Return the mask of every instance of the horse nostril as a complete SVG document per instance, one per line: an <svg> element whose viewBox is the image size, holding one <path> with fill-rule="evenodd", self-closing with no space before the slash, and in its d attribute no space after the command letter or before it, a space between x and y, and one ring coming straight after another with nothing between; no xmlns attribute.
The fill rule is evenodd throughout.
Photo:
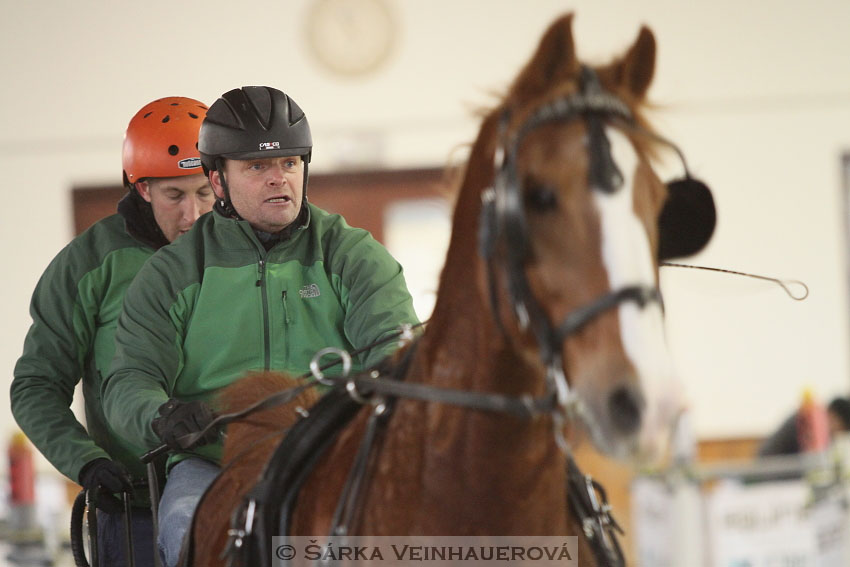
<svg viewBox="0 0 850 567"><path fill-rule="evenodd" d="M624 434L631 434L636 432L640 428L641 422L641 416L644 403L641 395L633 389L626 387L621 387L616 390L610 395L608 404L612 423L617 431Z"/></svg>

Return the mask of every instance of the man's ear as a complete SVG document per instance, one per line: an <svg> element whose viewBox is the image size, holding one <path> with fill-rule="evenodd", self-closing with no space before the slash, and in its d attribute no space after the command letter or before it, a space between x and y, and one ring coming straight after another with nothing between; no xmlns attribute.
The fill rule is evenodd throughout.
<svg viewBox="0 0 850 567"><path fill-rule="evenodd" d="M146 181L137 181L134 185L135 189L144 200L150 203L152 201L150 184Z"/></svg>
<svg viewBox="0 0 850 567"><path fill-rule="evenodd" d="M220 171L214 170L209 172L209 178L210 184L216 197L220 199L224 199L224 193L223 188L221 184Z"/></svg>

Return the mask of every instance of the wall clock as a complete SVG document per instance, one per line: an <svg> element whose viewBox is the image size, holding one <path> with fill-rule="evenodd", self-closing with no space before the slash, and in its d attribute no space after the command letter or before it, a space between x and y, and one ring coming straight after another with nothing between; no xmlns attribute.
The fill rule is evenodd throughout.
<svg viewBox="0 0 850 567"><path fill-rule="evenodd" d="M323 67L336 74L352 76L364 75L377 69L389 58L396 44L397 27L388 0L316 0L308 16L307 26L308 42L312 52Z"/></svg>

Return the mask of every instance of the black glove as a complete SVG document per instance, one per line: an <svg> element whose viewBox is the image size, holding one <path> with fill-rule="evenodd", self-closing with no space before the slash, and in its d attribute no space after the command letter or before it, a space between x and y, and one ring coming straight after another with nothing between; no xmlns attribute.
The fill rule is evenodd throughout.
<svg viewBox="0 0 850 567"><path fill-rule="evenodd" d="M88 491L97 508L110 513L120 513L123 509L123 503L113 494L132 491L132 483L128 472L122 464L107 458L97 458L84 465L79 475L79 484Z"/></svg>
<svg viewBox="0 0 850 567"><path fill-rule="evenodd" d="M158 408L159 417L155 418L151 423L152 429L170 449L179 451L214 442L218 439L219 434L217 428L210 429L200 438L194 441L186 439L187 435L202 431L215 419L215 415L211 408L201 401L183 402L175 399L171 399Z"/></svg>

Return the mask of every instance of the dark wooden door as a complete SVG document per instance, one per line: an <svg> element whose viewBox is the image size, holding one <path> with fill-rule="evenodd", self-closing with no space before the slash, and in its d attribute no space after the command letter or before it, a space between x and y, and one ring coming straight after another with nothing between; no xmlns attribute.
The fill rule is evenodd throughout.
<svg viewBox="0 0 850 567"><path fill-rule="evenodd" d="M388 207L399 201L429 198L448 198L448 183L442 169L411 169L401 170L342 173L312 175L309 182L308 199L323 209L342 215L350 225L369 230L377 240L384 242L384 220ZM95 222L115 212L119 201L127 190L119 186L83 187L73 189L72 194L75 234L81 233Z"/></svg>

